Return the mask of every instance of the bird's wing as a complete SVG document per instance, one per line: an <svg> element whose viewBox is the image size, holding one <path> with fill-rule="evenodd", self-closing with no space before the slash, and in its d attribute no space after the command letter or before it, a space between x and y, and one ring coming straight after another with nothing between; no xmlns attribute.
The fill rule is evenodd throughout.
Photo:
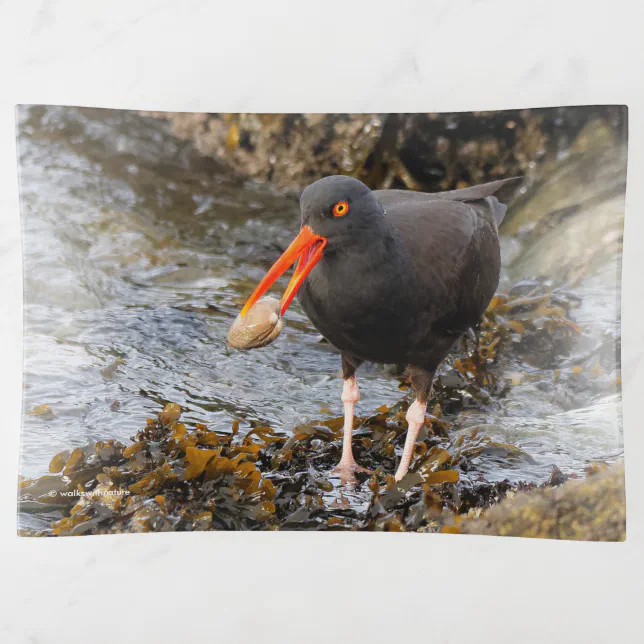
<svg viewBox="0 0 644 644"><path fill-rule="evenodd" d="M492 216L498 228L506 212L506 206L500 203L494 195L503 187L518 181L523 177L514 177L508 179L500 180L455 190L433 193L428 193L400 190L385 190L373 191L386 212L392 208L404 207L408 204L420 204L432 201L477 202L477 207L483 211L488 211Z"/></svg>
<svg viewBox="0 0 644 644"><path fill-rule="evenodd" d="M426 193L414 191L400 190L378 190L373 192L385 209L389 205L395 205L406 202L419 202L438 199L445 199L453 201L472 201L486 198L494 195L503 187L521 179L523 177L515 177L511 178L495 181L460 189L448 191L432 193Z"/></svg>
<svg viewBox="0 0 644 644"><path fill-rule="evenodd" d="M460 189L435 193L429 193L440 198L444 198L456 201L470 201L487 198L493 196L502 188L507 185L517 182L523 178L518 176L510 178L495 181Z"/></svg>
<svg viewBox="0 0 644 644"><path fill-rule="evenodd" d="M497 203L496 198L454 200L416 193L401 191L376 191L379 201L382 192L402 194L386 194L381 201L388 218L397 230L408 252L415 270L418 287L418 304L430 324L440 321L446 327L459 331L475 323L495 291L498 281L500 262L498 241L492 208L496 206L487 202L492 199Z"/></svg>

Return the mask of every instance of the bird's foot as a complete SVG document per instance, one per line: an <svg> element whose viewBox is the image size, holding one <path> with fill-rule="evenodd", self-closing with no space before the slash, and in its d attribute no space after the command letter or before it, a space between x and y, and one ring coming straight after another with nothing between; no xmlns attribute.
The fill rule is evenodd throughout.
<svg viewBox="0 0 644 644"><path fill-rule="evenodd" d="M357 481L355 473L373 474L374 472L357 464L354 460L341 461L332 471L333 474L339 474L340 479L343 484L356 482Z"/></svg>

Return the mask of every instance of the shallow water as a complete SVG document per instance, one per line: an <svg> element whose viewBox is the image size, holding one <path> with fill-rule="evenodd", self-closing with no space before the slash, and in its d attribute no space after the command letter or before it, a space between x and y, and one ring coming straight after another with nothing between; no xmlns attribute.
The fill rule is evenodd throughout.
<svg viewBox="0 0 644 644"><path fill-rule="evenodd" d="M241 432L258 422L285 433L310 419L340 415L340 357L328 344L322 343L296 302L290 307L280 339L265 349L241 353L227 347L225 339L231 322L259 279L296 233L299 223L298 199L232 176L194 153L190 145L172 138L162 121L132 113L55 107L19 109L20 181L25 271L25 413L46 403L55 416L25 414L22 441L21 474L30 478L46 473L51 456L64 449L107 438L129 439L169 400L181 404L185 423L203 422L215 431L229 431L234 420L241 420ZM531 458L509 459L490 452L479 456L477 465L488 480L545 482L555 464L565 471L581 473L590 460L611 460L622 455L621 410L617 384L618 304L614 282L592 278L577 288L582 304L575 314L585 333L574 353L556 366L565 374L583 357L585 364L600 361L604 371L589 387L577 386L570 376L554 382L552 366L535 366L510 357L506 369L524 374L520 382L486 411L473 409L449 418L456 434L478 426L495 440L521 447ZM387 368L366 364L359 372L362 398L357 412L366 415L384 403L393 405L404 395Z"/></svg>

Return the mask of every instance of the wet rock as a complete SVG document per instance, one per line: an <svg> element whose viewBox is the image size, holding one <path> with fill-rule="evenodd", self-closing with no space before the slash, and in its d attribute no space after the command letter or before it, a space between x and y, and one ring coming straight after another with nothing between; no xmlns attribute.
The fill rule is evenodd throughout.
<svg viewBox="0 0 644 644"><path fill-rule="evenodd" d="M464 522L459 529L461 533L595 541L624 541L626 532L626 517L624 467L623 463L619 463L590 475L585 481L569 481L559 487L549 487L527 493L520 493L485 511L478 520Z"/></svg>
<svg viewBox="0 0 644 644"><path fill-rule="evenodd" d="M511 276L529 275L534 276L548 276L558 283L567 282L575 285L588 273L593 272L621 252L624 216L624 198L622 194L591 205L580 207L559 221L555 213L547 228L534 232L524 251L510 267L509 272Z"/></svg>
<svg viewBox="0 0 644 644"><path fill-rule="evenodd" d="M509 265L509 274L514 280L547 275L552 281L577 283L583 277L612 259L621 251L624 215L624 199L626 180L626 140L618 137L606 122L594 119L582 129L567 156L555 164L540 166L536 182L524 196L516 201L509 210L500 231L505 235L518 235L523 242L523 249Z"/></svg>

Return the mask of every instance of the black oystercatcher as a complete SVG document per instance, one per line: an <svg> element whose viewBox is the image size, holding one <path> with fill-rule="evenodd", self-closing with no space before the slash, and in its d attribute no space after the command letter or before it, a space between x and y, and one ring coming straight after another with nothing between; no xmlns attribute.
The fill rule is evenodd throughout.
<svg viewBox="0 0 644 644"><path fill-rule="evenodd" d="M408 431L401 460L394 478L399 481L409 468L415 442L423 423L436 369L457 339L480 319L499 283L500 255L497 228L507 209L492 195L514 178L447 192L429 194L410 191L390 190L372 191L360 181L346 176L329 176L307 186L301 197L301 232L264 277L241 311L241 319L265 292L297 259L297 266L279 305L282 316L296 294L305 312L322 335L341 352L344 385L342 395L345 418L342 457L336 470L344 481L354 479L354 471L365 471L353 459L351 444L355 403L360 399L355 372L363 361L408 365L408 374L417 396L407 413Z"/></svg>

